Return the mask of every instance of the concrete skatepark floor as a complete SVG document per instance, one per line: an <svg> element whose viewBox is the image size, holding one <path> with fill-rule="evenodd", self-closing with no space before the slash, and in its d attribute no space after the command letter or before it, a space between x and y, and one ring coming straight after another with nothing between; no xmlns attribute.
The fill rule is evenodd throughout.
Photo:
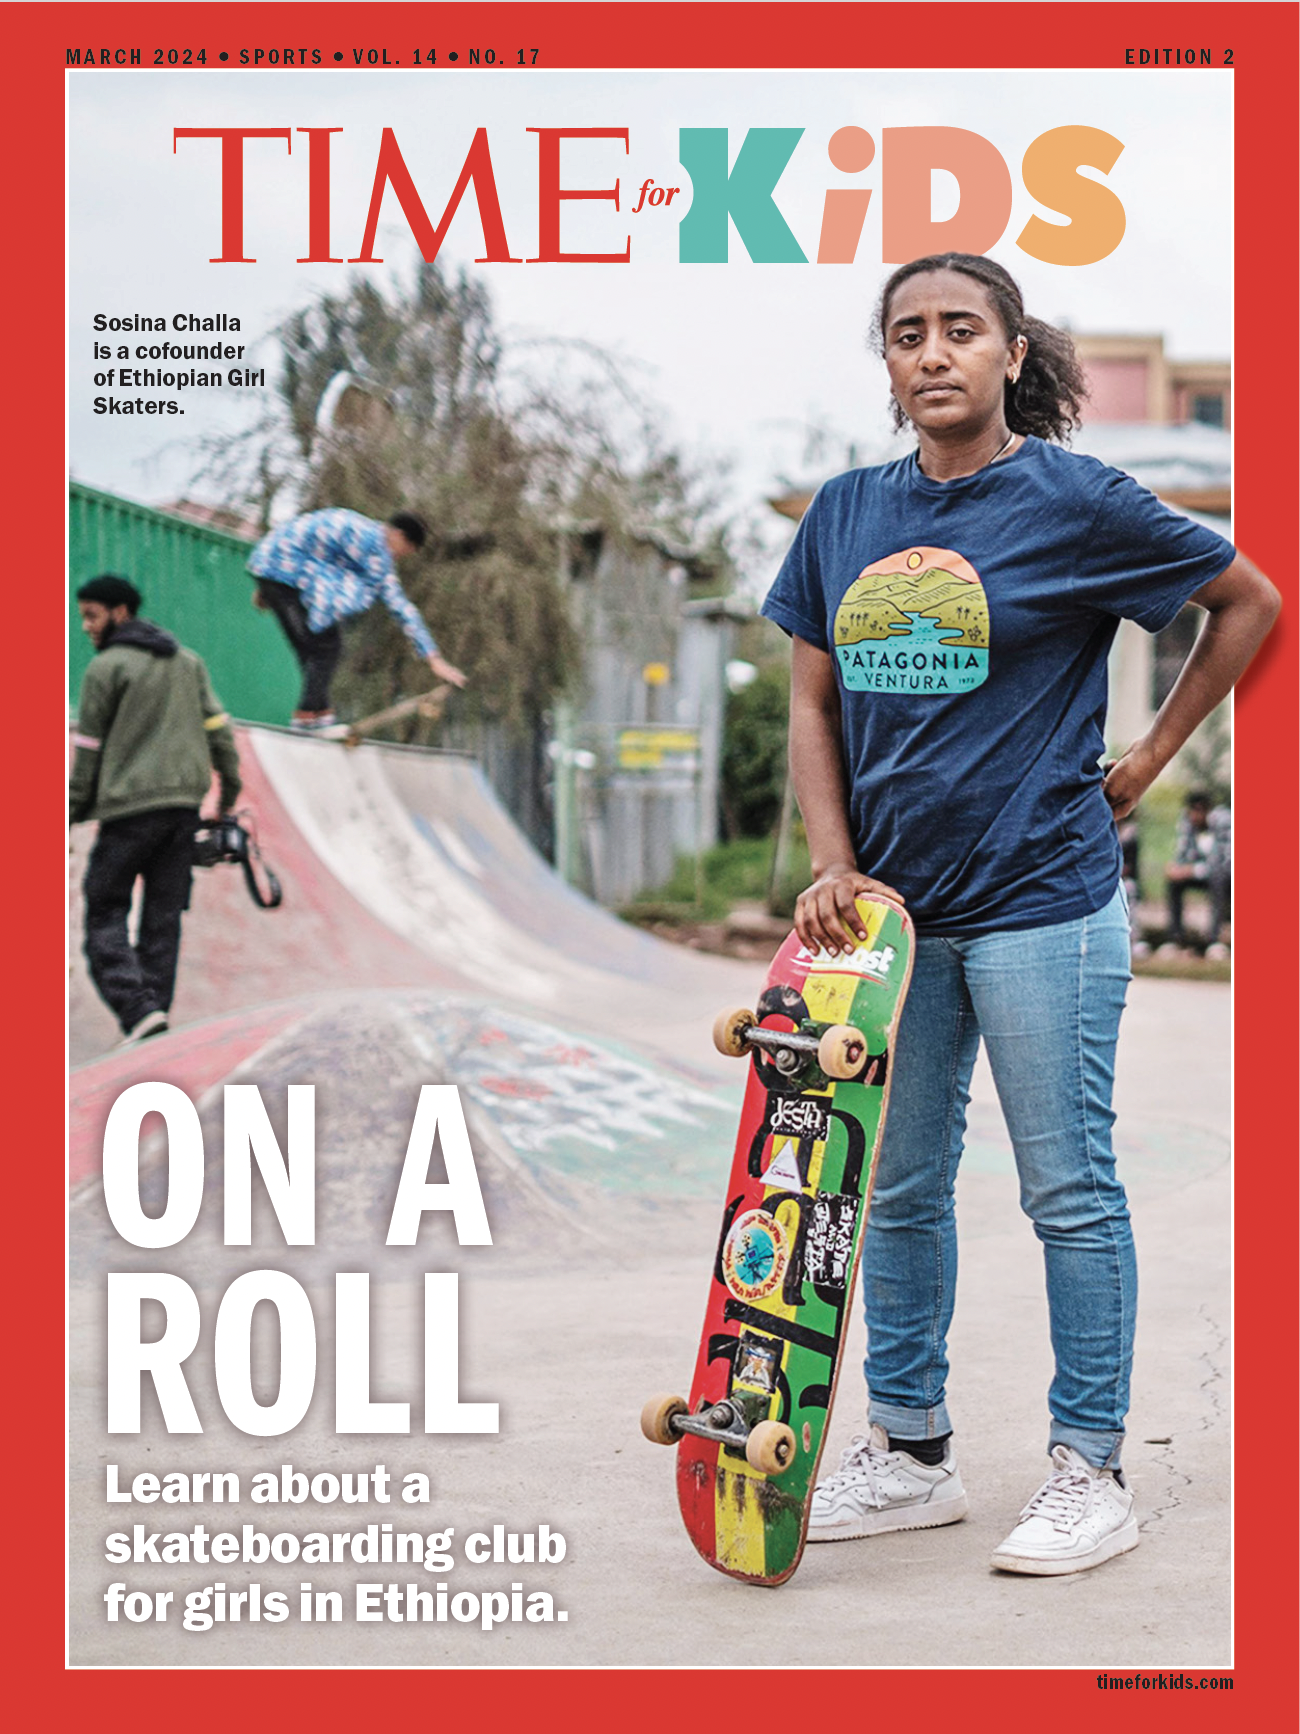
<svg viewBox="0 0 1300 1734"><path fill-rule="evenodd" d="M74 1187L72 1202L72 1664L82 1666L1180 1667L1231 1665L1228 1345L1230 1188L1227 1068L1186 1058L1229 1053L1229 990L1217 984L1140 980L1132 986L1118 1082L1119 1146L1132 1201L1143 1281L1127 1468L1137 1493L1142 1546L1099 1571L1052 1581L993 1574L987 1559L1044 1473L1049 1354L1039 1246L1017 1207L1013 1166L989 1077L980 1065L958 1198L963 1252L950 1395L972 1515L959 1526L810 1549L790 1583L768 1594L720 1577L696 1558L677 1515L670 1454L643 1441L636 1420L646 1395L690 1381L741 1081L707 1044L712 1012L752 996L762 966L691 956L625 930L548 878L466 764L366 747L357 753L260 731L242 741L265 850L287 883L284 911L253 911L237 881L203 883L187 928L182 990L193 1025L142 1049L97 1061L112 1033L75 969L72 997ZM107 1464L122 1473L210 1470L263 1471L422 1470L432 1478L430 1503L401 1509L397 1528L535 1534L543 1523L567 1541L561 1563L457 1565L444 1577L401 1566L109 1565L103 1538L141 1521L150 1530L353 1530L394 1519L395 1506L107 1505ZM340 1589L350 1617L352 1581L400 1581L457 1591L546 1590L568 1619L541 1623L220 1624L205 1632L105 1620L105 1587L190 1590L216 1576L229 1587ZM460 1272L461 1398L501 1401L497 1435L338 1436L332 1428L332 1273L372 1270L374 1397L418 1403L421 1272ZM172 1078L200 1104L209 1156L205 1202L195 1233L168 1252L138 1252L113 1235L94 1170L104 1115L117 1092L140 1077ZM249 1437L226 1422L213 1391L211 1311L234 1274L265 1264L295 1274L314 1299L322 1374L306 1420L285 1439ZM318 1245L287 1249L277 1229L259 1220L251 1250L221 1244L220 1086L258 1082L276 1118L287 1082L318 1084ZM104 1417L104 1272L124 1269L177 1271L199 1294L206 1324L188 1368L204 1433L168 1436L151 1396L140 1435L108 1435ZM410 1251L380 1244L419 1083L461 1084L494 1244L461 1248L441 1220ZM849 1342L825 1462L862 1426L861 1322ZM267 1333L254 1338L272 1388L279 1352Z"/></svg>

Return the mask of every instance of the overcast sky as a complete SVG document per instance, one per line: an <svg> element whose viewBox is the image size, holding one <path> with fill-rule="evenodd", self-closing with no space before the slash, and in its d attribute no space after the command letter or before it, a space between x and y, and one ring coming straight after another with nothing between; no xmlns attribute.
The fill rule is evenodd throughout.
<svg viewBox="0 0 1300 1734"><path fill-rule="evenodd" d="M1232 85L1229 71L562 71L402 71L98 71L69 77L69 354L71 471L84 482L152 502L186 491L197 435L248 412L235 393L188 393L185 418L137 420L93 414L93 315L236 313L254 340L322 288L340 289L349 271L408 270L417 254L395 197L386 197L378 247L384 266L306 265L306 138L246 146L245 247L257 264L208 264L221 247L218 142L172 140L173 126L332 126L333 252L358 254L383 125L392 126L432 221L439 219L476 127L487 127L511 251L527 259L537 252L537 143L528 126L628 127L631 153L606 140L565 144L562 181L568 187L623 185L622 214L606 202L565 202L562 231L565 249L616 250L632 234L631 265L471 265L484 246L471 196L449 229L442 260L482 272L507 341L556 335L591 340L623 356L686 450L730 458L737 506L760 500L779 474L803 470L804 428L821 425L870 449L886 435L884 368L865 348L866 321L881 280L880 129L934 124L969 129L993 143L1007 162L1017 194L1004 239L992 253L1020 279L1030 312L1090 332L1161 332L1178 359L1230 354L1232 262ZM815 260L824 189L834 185L875 189L854 265L752 264L733 227L728 264L680 264L677 219L691 192L678 158L678 128L728 126L733 160L748 127L804 127L804 134L776 189L776 201L810 261ZM1019 182L1024 150L1043 131L1070 123L1103 129L1125 145L1107 180L1126 208L1126 235L1108 259L1077 269L1040 264L1014 244L1035 206ZM877 144L876 163L857 176L838 173L826 158L829 136L847 124L867 129ZM684 188L672 208L629 215L646 177ZM935 177L933 216L949 216L956 199L951 179Z"/></svg>

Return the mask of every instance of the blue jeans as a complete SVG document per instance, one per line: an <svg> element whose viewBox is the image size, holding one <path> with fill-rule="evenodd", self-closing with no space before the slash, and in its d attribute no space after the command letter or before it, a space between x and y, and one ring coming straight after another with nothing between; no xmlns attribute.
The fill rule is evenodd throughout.
<svg viewBox="0 0 1300 1734"><path fill-rule="evenodd" d="M1069 1444L1096 1468L1118 1465L1127 1410L1136 1300L1136 1265L1125 1191L1116 1176L1111 1137L1115 1047L1129 974L1129 927L1122 891L1105 908L1081 920L960 940L921 936L897 1040L888 1113L862 1259L868 1346L869 1418L900 1440L933 1437L951 1431L945 1401L946 1339L954 1304L957 1263L954 1185L962 1149L971 1074L982 1035L1016 1158L1022 1206L1043 1246L1055 1373L1049 1392L1050 1446Z"/></svg>

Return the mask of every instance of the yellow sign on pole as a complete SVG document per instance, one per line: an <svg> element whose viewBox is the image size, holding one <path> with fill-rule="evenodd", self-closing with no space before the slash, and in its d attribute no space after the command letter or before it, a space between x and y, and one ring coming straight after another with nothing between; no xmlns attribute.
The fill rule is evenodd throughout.
<svg viewBox="0 0 1300 1734"><path fill-rule="evenodd" d="M673 769L689 772L695 771L700 744L700 734L698 729L668 726L656 728L629 727L619 731L617 737L617 760L620 770L656 770Z"/></svg>
<svg viewBox="0 0 1300 1734"><path fill-rule="evenodd" d="M667 684L670 678L670 670L667 664L660 662L652 662L643 666L642 677L645 684L652 687L658 687Z"/></svg>

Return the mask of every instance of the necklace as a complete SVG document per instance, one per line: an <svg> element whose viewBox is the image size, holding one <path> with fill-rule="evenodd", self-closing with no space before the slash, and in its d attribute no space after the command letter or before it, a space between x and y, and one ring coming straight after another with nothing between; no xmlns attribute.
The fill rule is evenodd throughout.
<svg viewBox="0 0 1300 1734"><path fill-rule="evenodd" d="M1010 448L1017 436L1012 430L1003 444L981 468L986 467L993 462L997 461ZM916 455L917 465L922 474L926 474L920 459L919 449Z"/></svg>
<svg viewBox="0 0 1300 1734"><path fill-rule="evenodd" d="M989 461L990 463L996 461L1008 450L1016 437L1015 433L1011 432L1004 443Z"/></svg>

